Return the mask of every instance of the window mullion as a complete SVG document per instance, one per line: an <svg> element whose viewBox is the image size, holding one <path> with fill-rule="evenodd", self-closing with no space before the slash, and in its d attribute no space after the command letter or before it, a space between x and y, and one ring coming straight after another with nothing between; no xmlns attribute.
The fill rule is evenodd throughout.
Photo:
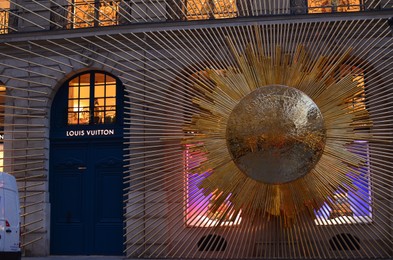
<svg viewBox="0 0 393 260"><path fill-rule="evenodd" d="M95 109L94 111L95 101L95 90L94 92L95 84L95 73L90 73L90 99L89 106L90 112L89 117L90 121L89 124L94 124L94 115Z"/></svg>

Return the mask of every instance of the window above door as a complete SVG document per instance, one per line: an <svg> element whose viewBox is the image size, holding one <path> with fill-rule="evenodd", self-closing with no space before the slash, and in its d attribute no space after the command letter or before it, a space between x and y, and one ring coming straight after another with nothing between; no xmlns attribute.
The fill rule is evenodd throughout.
<svg viewBox="0 0 393 260"><path fill-rule="evenodd" d="M115 78L107 74L99 72L89 72L87 73L81 74L75 77L68 82L68 110L67 108L68 125L86 125L111 124L116 122L116 90L117 86Z"/></svg>

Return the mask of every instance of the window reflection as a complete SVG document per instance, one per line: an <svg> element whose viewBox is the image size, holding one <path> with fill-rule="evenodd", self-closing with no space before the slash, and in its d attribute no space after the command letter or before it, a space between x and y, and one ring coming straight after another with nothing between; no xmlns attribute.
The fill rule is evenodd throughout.
<svg viewBox="0 0 393 260"><path fill-rule="evenodd" d="M234 209L230 200L230 196L226 198L217 210L212 211L212 202L216 198L222 195L222 194L213 193L206 195L203 190L199 187L200 183L212 173L209 171L202 173L192 173L192 169L198 166L202 161L206 160L205 156L202 153L193 151L192 145L187 145L184 152L186 185L185 194L186 205L185 218L186 225L190 227L204 227L227 226L235 226L240 224L242 220L241 215L241 210L238 214Z"/></svg>
<svg viewBox="0 0 393 260"><path fill-rule="evenodd" d="M68 124L81 124L79 125L88 124L106 124L115 123L116 119L116 79L103 73L86 73L78 76L70 81L68 85Z"/></svg>

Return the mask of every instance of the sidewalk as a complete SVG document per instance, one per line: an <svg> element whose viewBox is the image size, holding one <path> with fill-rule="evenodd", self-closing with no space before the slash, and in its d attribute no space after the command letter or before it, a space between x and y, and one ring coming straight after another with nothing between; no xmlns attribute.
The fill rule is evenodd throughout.
<svg viewBox="0 0 393 260"><path fill-rule="evenodd" d="M125 256L49 256L45 257L22 257L22 260L121 260L125 259Z"/></svg>

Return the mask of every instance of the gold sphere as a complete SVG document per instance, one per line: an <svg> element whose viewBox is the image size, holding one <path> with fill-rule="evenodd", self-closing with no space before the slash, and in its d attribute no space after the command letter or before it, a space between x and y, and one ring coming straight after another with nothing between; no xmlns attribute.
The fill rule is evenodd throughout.
<svg viewBox="0 0 393 260"><path fill-rule="evenodd" d="M317 105L306 94L299 90L291 87L279 85L271 85L258 88L243 98L235 107L231 113L227 122L226 135L227 147L233 160L239 169L250 178L268 184L279 184L291 182L309 173L314 167L322 155L326 139L326 132L323 117Z"/></svg>

